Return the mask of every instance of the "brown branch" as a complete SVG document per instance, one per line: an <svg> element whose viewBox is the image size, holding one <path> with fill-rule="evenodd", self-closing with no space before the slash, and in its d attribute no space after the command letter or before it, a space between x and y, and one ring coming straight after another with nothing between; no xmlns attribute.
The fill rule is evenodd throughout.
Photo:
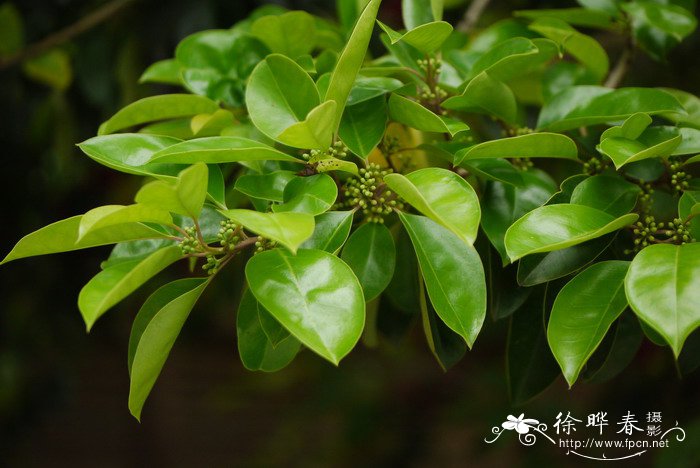
<svg viewBox="0 0 700 468"><path fill-rule="evenodd" d="M35 57L57 46L62 44L100 24L114 15L135 0L113 0L91 13L65 28L43 39L4 59L0 59L0 70L9 68L17 64L26 59Z"/></svg>
<svg viewBox="0 0 700 468"><path fill-rule="evenodd" d="M633 50L627 46L623 51L615 66L609 75L605 83L605 86L611 88L617 88L621 84L631 65L633 54Z"/></svg>
<svg viewBox="0 0 700 468"><path fill-rule="evenodd" d="M490 2L490 0L473 0L462 19L458 24L456 29L461 32L468 33L475 27L484 11Z"/></svg>

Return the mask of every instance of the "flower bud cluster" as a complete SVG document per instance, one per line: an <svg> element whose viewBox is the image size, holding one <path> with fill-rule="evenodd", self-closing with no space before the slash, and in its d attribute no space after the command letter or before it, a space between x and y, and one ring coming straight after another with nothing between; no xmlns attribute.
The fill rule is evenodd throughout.
<svg viewBox="0 0 700 468"><path fill-rule="evenodd" d="M260 253L266 250L269 250L277 246L277 242L263 237L258 235L255 245L255 254Z"/></svg>
<svg viewBox="0 0 700 468"><path fill-rule="evenodd" d="M201 243L197 235L196 226L192 226L184 229L186 235L179 244L184 255L190 254L199 253L204 251L204 247Z"/></svg>
<svg viewBox="0 0 700 468"><path fill-rule="evenodd" d="M342 159L347 157L349 151L348 147L344 145L341 141L337 141L330 147L325 151L313 149L306 153L302 154L302 158L310 162L315 162L319 160L331 157Z"/></svg>
<svg viewBox="0 0 700 468"><path fill-rule="evenodd" d="M232 220L225 220L220 222L221 227L217 235L220 244L224 251L229 253L234 251L235 247L241 240L241 227L233 222Z"/></svg>
<svg viewBox="0 0 700 468"><path fill-rule="evenodd" d="M403 204L398 198L396 194L389 190L382 180L385 176L393 171L389 169L382 169L378 164L370 163L366 169L363 168L359 170L359 177L353 177L348 180L343 188L343 194L345 198L345 206L360 209L368 222L383 223L385 217L391 213L394 208L399 209L403 209Z"/></svg>
<svg viewBox="0 0 700 468"><path fill-rule="evenodd" d="M682 164L681 162L675 161L670 164L669 167L671 175L671 186L678 192L682 192L688 189L690 180L692 176L684 171L681 170Z"/></svg>

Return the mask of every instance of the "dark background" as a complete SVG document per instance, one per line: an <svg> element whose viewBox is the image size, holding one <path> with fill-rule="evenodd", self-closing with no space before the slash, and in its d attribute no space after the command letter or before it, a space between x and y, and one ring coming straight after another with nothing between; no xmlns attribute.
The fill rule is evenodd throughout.
<svg viewBox="0 0 700 468"><path fill-rule="evenodd" d="M302 352L287 369L272 375L247 372L238 359L235 340L236 295L230 289L238 273L231 267L207 292L184 329L146 405L141 425L129 415L126 355L130 325L146 293L141 291L110 311L88 335L76 306L78 290L96 273L109 247L12 262L0 269L0 466L442 466L585 466L592 465L540 440L533 448L520 446L511 432L492 445L482 442L507 415L524 413L551 425L560 410L582 418L595 411L609 411L612 426L628 409L642 418L649 411L662 411L666 427L676 421L688 431L688 439L675 449L657 450L634 461L639 466L698 466L700 462L700 378L697 372L680 380L669 350L645 343L631 366L607 384L578 384L570 391L561 377L537 400L514 409L508 400L504 353L507 325L488 320L474 350L449 372L443 373L429 352L417 323L407 338L369 349L360 344L337 369L309 352ZM20 65L0 71L0 224L0 252L3 256L21 236L49 223L103 204L129 204L140 181L133 177L108 170L81 154L73 145L94 135L99 124L126 103L164 90L136 83L139 75L153 61L170 57L178 40L200 29L229 27L265 1L208 0L140 1L62 46L70 55L75 79L64 93L27 79ZM624 85L664 85L700 94L700 42L697 32L659 65L638 54ZM86 0L15 0L24 20L27 43L35 42L76 21L105 2ZM480 22L483 26L520 8L562 6L566 2L502 1L494 1ZM329 17L334 15L333 1L277 2ZM400 0L384 0L381 17L390 24L400 23ZM618 38L602 36L613 61L622 46ZM167 274L142 289L147 292L166 280ZM464 8L448 11L449 19L459 19Z"/></svg>

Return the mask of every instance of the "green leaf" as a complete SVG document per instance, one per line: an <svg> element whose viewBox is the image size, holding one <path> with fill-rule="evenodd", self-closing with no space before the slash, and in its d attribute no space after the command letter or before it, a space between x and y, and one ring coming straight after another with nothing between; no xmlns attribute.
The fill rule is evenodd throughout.
<svg viewBox="0 0 700 468"><path fill-rule="evenodd" d="M499 158L488 158L484 159L473 159L462 162L458 165L488 180L500 181L515 186L522 186L524 182L520 171L513 166L509 161Z"/></svg>
<svg viewBox="0 0 700 468"><path fill-rule="evenodd" d="M685 191L678 201L678 213L680 218L685 221L687 219L692 216L690 220L689 228L691 236L696 240L700 240L700 214L698 213L700 210L700 191Z"/></svg>
<svg viewBox="0 0 700 468"><path fill-rule="evenodd" d="M662 60L668 52L694 31L697 25L697 20L691 12L682 7L671 4L662 4L650 1L625 2L622 6L630 21L637 43L656 60Z"/></svg>
<svg viewBox="0 0 700 468"><path fill-rule="evenodd" d="M430 300L437 313L447 326L464 338L471 349L484 321L486 310L486 286L483 266L476 250L470 245L466 245L461 238L428 218L402 213L398 214L410 237L417 255Z"/></svg>
<svg viewBox="0 0 700 468"><path fill-rule="evenodd" d="M464 339L458 334L451 330L437 315L434 309L426 298L425 289L422 279L419 283L419 298L422 323L424 332L429 348L443 370L446 371L462 359L468 349Z"/></svg>
<svg viewBox="0 0 700 468"><path fill-rule="evenodd" d="M571 196L570 203L589 206L605 212L613 216L621 216L631 211L636 204L637 198L641 191L638 185L626 181L620 176L598 175L588 178L579 183L573 190Z"/></svg>
<svg viewBox="0 0 700 468"><path fill-rule="evenodd" d="M680 90L669 88L659 88L675 97L683 107L688 114L675 113L664 115L664 117L679 125L687 126L700 129L700 99L695 95Z"/></svg>
<svg viewBox="0 0 700 468"><path fill-rule="evenodd" d="M143 98L124 107L108 120L101 125L98 131L98 135L107 135L123 129L150 122L175 118L191 116L198 114L215 112L219 107L215 102L205 97L186 94L167 94Z"/></svg>
<svg viewBox="0 0 700 468"><path fill-rule="evenodd" d="M548 345L544 323L545 305L545 287L538 287L529 297L522 307L513 314L509 323L506 354L506 371L511 402L515 405L521 405L532 399L546 389L555 379L559 374L558 366L551 353Z"/></svg>
<svg viewBox="0 0 700 468"><path fill-rule="evenodd" d="M620 373L631 363L639 349L643 339L643 334L640 326L640 322L631 310L628 312L624 312L616 323L615 331L609 351L605 355L600 365L595 368L591 369L592 362L601 351L601 348L595 353L589 361L589 365L584 372L585 381L597 383L608 381Z"/></svg>
<svg viewBox="0 0 700 468"><path fill-rule="evenodd" d="M0 265L18 259L29 257L77 250L92 247L139 239L160 238L167 237L162 233L139 223L135 223L112 226L108 228L96 230L85 235L79 240L79 229L83 216L79 215L53 223L23 237L5 257Z"/></svg>
<svg viewBox="0 0 700 468"><path fill-rule="evenodd" d="M633 260L625 280L625 291L631 307L640 319L661 335L671 347L676 358L680 355L685 340L700 324L700 259L700 244L693 243L682 245L656 244L643 249Z"/></svg>
<svg viewBox="0 0 700 468"><path fill-rule="evenodd" d="M204 95L215 100L220 100L233 107L243 107L246 81L254 67L269 54L269 49L256 38L236 30L210 30L196 33L187 37L178 44L175 54L177 61L181 67L181 75L184 85L195 94Z"/></svg>
<svg viewBox="0 0 700 468"><path fill-rule="evenodd" d="M504 40L493 45L487 50L473 63L472 67L468 70L466 75L468 79L473 78L486 70L491 77L498 80L505 81L518 75L523 73L524 68L527 63L536 59L537 55L541 52L537 45L532 40L522 37L517 37Z"/></svg>
<svg viewBox="0 0 700 468"><path fill-rule="evenodd" d="M611 127L604 131L601 136L601 140L608 138L622 138L632 140L638 139L647 128L651 124L653 120L648 114L642 113L635 113L628 118L620 125Z"/></svg>
<svg viewBox="0 0 700 468"><path fill-rule="evenodd" d="M248 161L261 161L270 160L303 163L303 161L257 141L241 137L231 136L220 136L201 138L181 142L164 148L154 153L148 163L162 163L192 164L197 162L214 163L222 163Z"/></svg>
<svg viewBox="0 0 700 468"><path fill-rule="evenodd" d="M251 197L278 202L282 202L285 186L293 179L297 177L295 173L291 171L277 171L265 174L248 174L240 177L236 180L235 189Z"/></svg>
<svg viewBox="0 0 700 468"><path fill-rule="evenodd" d="M528 287L558 279L573 273L595 260L612 242L614 235L609 235L566 248L545 253L529 255L523 258L518 262L517 275L517 281L519 285Z"/></svg>
<svg viewBox="0 0 700 468"><path fill-rule="evenodd" d="M461 239L469 245L473 244L477 235L481 212L478 197L471 185L458 175L451 171L440 168L426 168L410 173L406 176L399 174L388 174L383 181L395 192L422 213L453 232Z"/></svg>
<svg viewBox="0 0 700 468"><path fill-rule="evenodd" d="M331 101L327 101L312 109L308 114L306 120L294 124L283 131L278 137L279 141L291 146L302 148L326 149L331 145L333 137L334 129L332 126L332 117L335 111L336 103Z"/></svg>
<svg viewBox="0 0 700 468"><path fill-rule="evenodd" d="M379 296L388 285L394 273L396 258L396 251L393 239L388 228L382 224L374 223L366 223L358 228L348 239L343 249L341 258L350 266L359 280L364 293L365 301L369 301Z"/></svg>
<svg viewBox="0 0 700 468"><path fill-rule="evenodd" d="M457 164L473 159L494 158L512 158L516 157L525 158L560 158L577 160L578 152L575 142L566 136L555 133L533 133L524 135L484 142L458 151L455 157Z"/></svg>
<svg viewBox="0 0 700 468"><path fill-rule="evenodd" d="M381 29L385 31L393 44L401 42L408 44L424 54L429 54L434 52L441 47L445 40L449 37L453 30L452 26L448 23L443 21L437 21L419 25L402 34L394 30L380 21L377 21Z"/></svg>
<svg viewBox="0 0 700 468"><path fill-rule="evenodd" d="M325 97L326 101L336 101L335 114L332 127L334 131L338 128L350 93L359 71L363 63L371 37L375 21L381 0L370 0L362 11L333 71Z"/></svg>
<svg viewBox="0 0 700 468"><path fill-rule="evenodd" d="M656 126L646 129L640 136L638 141L649 147L654 146L679 136L681 137L681 141L673 150L669 155L673 156L695 154L700 153L700 130L695 128L666 126Z"/></svg>
<svg viewBox="0 0 700 468"><path fill-rule="evenodd" d="M268 239L274 240L296 253L298 247L314 233L314 217L306 213L287 212L277 213L264 213L243 209L234 209L220 212L225 216L255 233Z"/></svg>
<svg viewBox="0 0 700 468"><path fill-rule="evenodd" d="M172 217L166 210L142 205L137 204L128 206L118 205L108 205L92 209L83 215L81 219L78 231L78 242L91 232L116 225L141 222L146 222L169 225L173 222Z"/></svg>
<svg viewBox="0 0 700 468"><path fill-rule="evenodd" d="M80 143L79 148L92 159L101 164L114 170L131 174L156 177L164 175L172 180L183 167L169 164L153 164L149 162L153 154L167 147L182 141L175 138L157 135L137 134L115 134L95 137Z"/></svg>
<svg viewBox="0 0 700 468"><path fill-rule="evenodd" d="M290 58L295 59L300 56L310 53L314 47L316 40L316 28L313 16L303 11L293 11L278 15L269 15L259 18L253 22L250 28L251 34L267 45L271 52L283 54Z"/></svg>
<svg viewBox="0 0 700 468"><path fill-rule="evenodd" d="M442 20L443 0L402 0L401 7L402 18L406 28L411 30L423 24Z"/></svg>
<svg viewBox="0 0 700 468"><path fill-rule="evenodd" d="M299 248L322 250L334 254L338 251L348 238L352 226L354 211L332 211L321 214L315 218L315 227L312 236L303 243Z"/></svg>
<svg viewBox="0 0 700 468"><path fill-rule="evenodd" d="M615 15L599 10L595 10L584 8L561 8L559 9L546 9L522 10L514 12L514 16L532 19L538 19L544 17L560 20L572 25L590 28L609 29L613 29L617 24L615 21Z"/></svg>
<svg viewBox="0 0 700 468"><path fill-rule="evenodd" d="M139 83L155 83L173 85L179 86L183 85L182 79L180 74L181 68L180 64L174 59L165 59L153 63L143 72L139 79Z"/></svg>
<svg viewBox="0 0 700 468"><path fill-rule="evenodd" d="M169 239L145 239L141 240L134 240L117 243L113 248L108 258L100 264L100 269L105 269L111 266L128 261L140 260L145 258L157 250L174 244L176 241Z"/></svg>
<svg viewBox="0 0 700 468"><path fill-rule="evenodd" d="M625 276L629 267L629 261L604 261L593 265L580 273L564 286L556 297L547 328L547 338L551 349L570 387L575 383L583 367L602 341L612 324L627 307L627 302L623 285Z"/></svg>
<svg viewBox="0 0 700 468"><path fill-rule="evenodd" d="M404 85L401 81L393 78L385 77L372 77L358 76L348 97L347 106L353 106L386 94L403 87ZM317 81L317 86L321 87ZM329 79L331 75L327 75ZM347 107L345 111L347 113Z"/></svg>
<svg viewBox="0 0 700 468"><path fill-rule="evenodd" d="M639 139L647 126L651 123L651 118L645 114L634 114L625 121L622 126L610 128L603 133L600 144L595 148L610 158L618 169L626 164L640 160L671 155L682 141L682 135L672 133L668 136L658 135L663 139L651 143L647 143Z"/></svg>
<svg viewBox="0 0 700 468"><path fill-rule="evenodd" d="M499 182L492 182L487 184L482 201L482 227L492 245L498 250L504 264L508 262L504 239L507 229L518 219L527 213L544 204L554 192L555 188L554 182L544 173L537 171L528 171L520 173L524 182L521 188Z"/></svg>
<svg viewBox="0 0 700 468"><path fill-rule="evenodd" d="M270 314L259 303L247 288L242 296L238 310L236 322L238 349L241 360L246 369L254 371L275 372L287 366L293 360L300 349L301 345L299 341L287 333L286 337L275 345L266 334L262 324L261 311L265 314Z"/></svg>
<svg viewBox="0 0 700 468"><path fill-rule="evenodd" d="M161 371L173 345L192 309L208 282L202 279L183 279L165 285L152 294L142 307L134 321L129 342L129 365L130 377L129 410L136 419L140 420L142 408Z"/></svg>
<svg viewBox="0 0 700 468"><path fill-rule="evenodd" d="M389 99L389 115L392 120L422 131L431 132L448 133L453 136L460 132L469 130L468 125L460 121L437 115L423 106L419 103L405 97L396 94L392 94Z"/></svg>
<svg viewBox="0 0 700 468"><path fill-rule="evenodd" d="M202 209L207 194L208 180L208 169L205 163L198 163L180 172L175 183L164 181L154 181L143 186L136 195L135 201L140 204L164 209L171 212L188 216L197 219Z"/></svg>
<svg viewBox="0 0 700 468"><path fill-rule="evenodd" d="M35 57L29 58L22 62L22 70L29 78L35 81L51 87L58 91L65 91L70 85L73 80L73 69L71 65L71 59L67 52L60 48L53 48Z"/></svg>
<svg viewBox="0 0 700 468"><path fill-rule="evenodd" d="M7 57L12 55L20 50L24 44L24 26L21 14L13 4L9 2L5 2L0 7L0 57Z"/></svg>
<svg viewBox="0 0 700 468"><path fill-rule="evenodd" d="M257 313L260 324L264 333L271 344L275 347L291 335L271 314L258 303L257 306ZM294 338L293 341L297 341Z"/></svg>
<svg viewBox="0 0 700 468"><path fill-rule="evenodd" d="M299 250L296 256L279 249L275 249L254 255L246 266L246 278L255 297L292 335L313 351L336 365L355 345L361 336L365 319L365 304L360 284L349 266L330 253L317 250Z"/></svg>
<svg viewBox="0 0 700 468"><path fill-rule="evenodd" d="M307 213L313 216L323 213L330 209L335 202L338 194L338 188L334 180L326 174L319 174L307 177L297 177L293 179L285 186L283 194L283 204L271 206L274 212L294 212Z"/></svg>
<svg viewBox="0 0 700 468"><path fill-rule="evenodd" d="M322 117L327 118L328 107L319 107L320 99L315 85L308 73L292 60L280 54L272 54L257 65L251 75L246 92L246 103L252 122L262 133L275 140L288 145L306 148L326 149L328 145L322 147L317 140L318 136L313 134L312 128L318 125L319 131L329 132L316 120ZM292 134L281 136L292 126ZM322 138L329 140L333 130L331 129L329 135Z"/></svg>
<svg viewBox="0 0 700 468"><path fill-rule="evenodd" d="M78 306L89 331L100 316L113 306L129 295L150 279L168 266L181 258L183 254L180 247L175 245L158 250L142 260L119 263L103 270L94 277L84 286L79 295Z"/></svg>
<svg viewBox="0 0 700 468"><path fill-rule="evenodd" d="M617 218L603 211L583 205L565 204L557 204L539 207L520 218L507 230L505 237L506 250L510 260L514 261L529 254L552 251L572 246L620 229L633 223L638 218L638 214L628 214Z"/></svg>
<svg viewBox="0 0 700 468"><path fill-rule="evenodd" d="M471 80L461 95L451 97L445 100L441 105L443 108L473 112L485 113L498 118L506 122L512 123L516 121L517 105L515 97L511 89L507 85L500 81L494 79L486 72L482 72Z"/></svg>
<svg viewBox="0 0 700 468"><path fill-rule="evenodd" d="M537 125L538 129L544 129L555 132L569 130L580 127L622 120L636 113L646 113L650 115L685 112L679 102L671 95L659 89L641 88L625 88L615 89L593 86L574 86L557 95L542 108Z"/></svg>
<svg viewBox="0 0 700 468"><path fill-rule="evenodd" d="M531 24L530 28L547 38L554 41L567 52L575 58L594 73L598 81L600 81L607 76L609 67L609 60L604 48L593 38L577 31L566 23L558 19L550 17L544 17L538 19Z"/></svg>
<svg viewBox="0 0 700 468"><path fill-rule="evenodd" d="M388 119L388 111L385 98L380 96L346 108L339 126L339 135L344 144L354 153L361 157L366 158L383 139Z"/></svg>

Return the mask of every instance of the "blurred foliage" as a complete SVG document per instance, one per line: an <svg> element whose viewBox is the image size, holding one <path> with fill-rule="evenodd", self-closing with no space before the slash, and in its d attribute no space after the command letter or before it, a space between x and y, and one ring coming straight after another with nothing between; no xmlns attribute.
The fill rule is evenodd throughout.
<svg viewBox="0 0 700 468"><path fill-rule="evenodd" d="M105 248L23 262L1 270L2 299L0 313L0 465L19 466L57 464L95 466L137 464L270 466L295 460L305 466L371 464L385 466L512 466L574 465L574 461L544 447L527 450L515 444L488 446L481 441L511 411L504 374L503 330L493 326L480 339L480 346L446 375L436 369L419 332L394 344L355 353L339 370L306 353L279 375L248 374L235 356L235 309L238 293L219 284L191 318L175 350L174 367L166 367L148 422L141 427L125 412L127 380L125 349L138 298L129 299L94 332L86 335L73 298L109 249ZM0 134L3 211L0 245L6 246L49 220L64 218L101 203L128 203L138 180L100 167L78 152L74 144L96 134L97 125L123 105L165 89L137 82L146 65L170 57L175 46L186 35L204 29L229 27L266 1L242 0L174 0L167 3L145 0L134 2L98 26L21 64L0 69ZM660 452L656 466L692 466L698 447L698 372L682 380L670 372L670 352L646 343L630 368L612 382L581 386L570 392L560 379L539 399L520 408L531 416L552 421L558 411L661 411L687 428L690 437L679 453ZM0 4L0 60L70 25L105 3L94 0L26 0ZM633 87L660 84L700 94L700 38L697 33L672 50L663 66L642 55L636 56L625 83ZM564 2L523 0L493 1L479 22L486 26L518 9L562 7ZM331 18L336 8L329 0L275 1L286 8L303 9ZM385 0L379 17L388 24L400 24L400 0ZM596 32L596 37L618 52L624 48L618 37ZM464 12L457 0L445 16L454 24ZM649 456L640 465L653 463Z"/></svg>

